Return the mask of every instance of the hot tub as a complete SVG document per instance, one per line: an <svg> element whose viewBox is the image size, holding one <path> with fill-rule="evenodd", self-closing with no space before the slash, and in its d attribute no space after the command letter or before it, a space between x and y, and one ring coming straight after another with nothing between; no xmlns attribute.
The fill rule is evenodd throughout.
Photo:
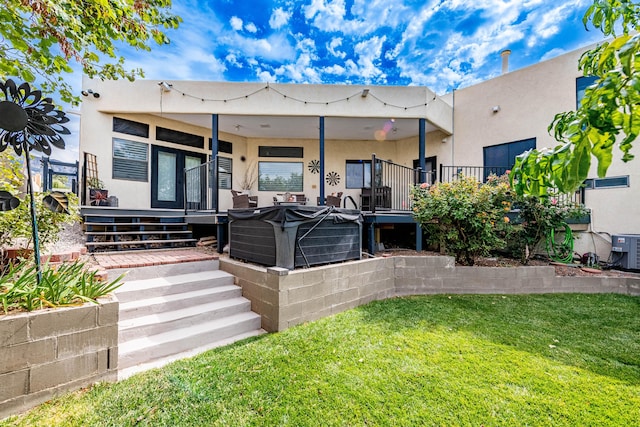
<svg viewBox="0 0 640 427"><path fill-rule="evenodd" d="M322 206L280 205L250 209L232 209L228 211L230 256L235 258L268 266L275 266L290 269L297 267L308 267L312 265L325 264L361 258L362 218L359 210L342 209Z"/></svg>

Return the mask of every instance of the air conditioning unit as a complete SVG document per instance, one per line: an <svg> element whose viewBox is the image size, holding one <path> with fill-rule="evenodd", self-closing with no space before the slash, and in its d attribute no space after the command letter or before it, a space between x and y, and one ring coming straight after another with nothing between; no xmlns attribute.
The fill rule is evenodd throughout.
<svg viewBox="0 0 640 427"><path fill-rule="evenodd" d="M640 269L640 234L628 234L624 235L612 235L612 262L615 267L619 267L623 269Z"/></svg>

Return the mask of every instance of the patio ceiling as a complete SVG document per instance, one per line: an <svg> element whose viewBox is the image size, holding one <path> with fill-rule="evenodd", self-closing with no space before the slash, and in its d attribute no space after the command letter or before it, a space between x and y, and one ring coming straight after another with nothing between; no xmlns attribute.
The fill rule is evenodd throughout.
<svg viewBox="0 0 640 427"><path fill-rule="evenodd" d="M319 136L319 119L315 117L256 116L219 115L219 131L250 138L285 139L308 139L317 140ZM347 140L371 140L376 139L376 131L379 136L384 134L384 140L394 141L418 136L418 119L397 119L326 117L325 122L325 139L330 140L336 139ZM211 125L211 116L203 114L172 114L163 113L162 117L210 129ZM426 133L436 130L435 126L427 122ZM386 129L384 133L379 132Z"/></svg>

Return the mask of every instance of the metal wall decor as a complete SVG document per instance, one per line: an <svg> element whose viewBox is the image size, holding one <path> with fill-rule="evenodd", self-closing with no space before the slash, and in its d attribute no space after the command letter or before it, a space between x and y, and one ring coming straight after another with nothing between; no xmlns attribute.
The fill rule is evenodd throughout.
<svg viewBox="0 0 640 427"><path fill-rule="evenodd" d="M335 186L339 184L340 182L340 176L337 172L331 171L326 176L326 182L328 185Z"/></svg>
<svg viewBox="0 0 640 427"><path fill-rule="evenodd" d="M319 160L311 160L308 164L308 170L313 174L318 174L320 171L320 164Z"/></svg>

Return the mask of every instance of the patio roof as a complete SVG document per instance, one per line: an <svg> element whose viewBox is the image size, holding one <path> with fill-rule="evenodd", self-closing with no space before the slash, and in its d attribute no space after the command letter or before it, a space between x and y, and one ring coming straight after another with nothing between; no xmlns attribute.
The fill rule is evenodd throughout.
<svg viewBox="0 0 640 427"><path fill-rule="evenodd" d="M319 123L318 117L251 116L247 115L227 115L221 114L219 118L219 130L223 132L250 138L283 139L318 139ZM384 140L393 141L418 136L418 119L388 118L325 117L325 138L329 140L368 140L375 139L377 131L387 128ZM211 130L211 116L207 114L186 114L173 113L169 114L162 114L162 117L206 128ZM426 133L439 129L427 121Z"/></svg>

